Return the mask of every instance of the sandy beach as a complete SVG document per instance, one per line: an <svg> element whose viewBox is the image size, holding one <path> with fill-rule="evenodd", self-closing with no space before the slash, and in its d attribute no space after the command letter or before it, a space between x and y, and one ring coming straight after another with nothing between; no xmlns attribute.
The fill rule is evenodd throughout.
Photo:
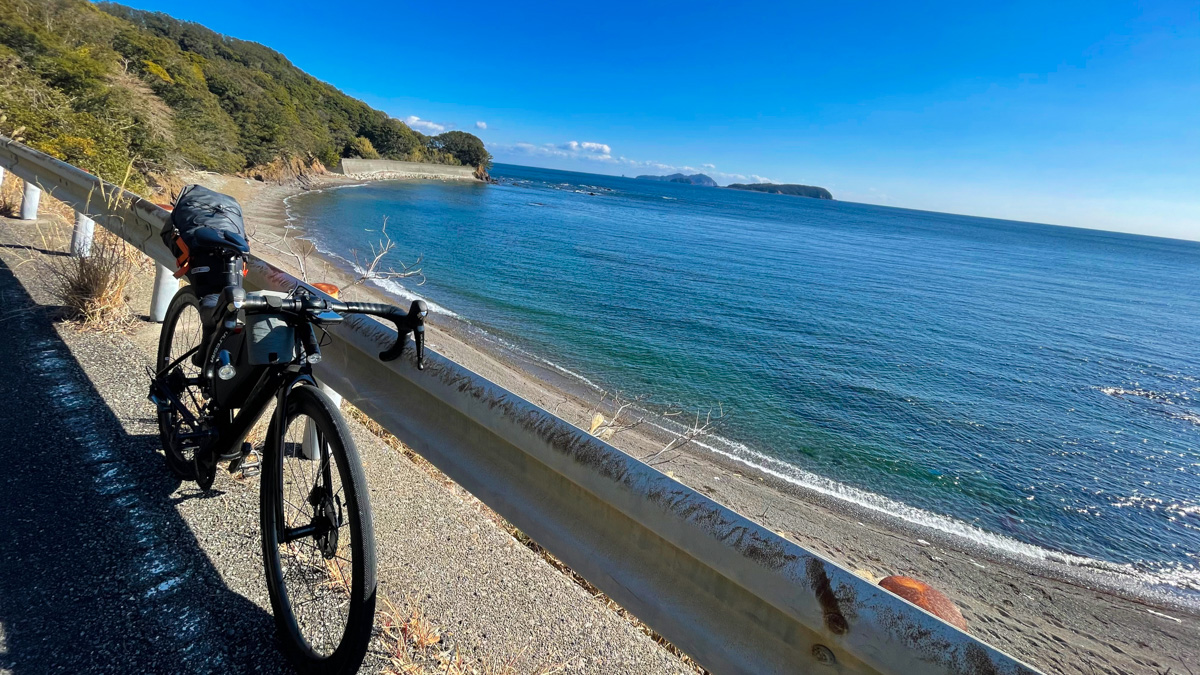
<svg viewBox="0 0 1200 675"><path fill-rule="evenodd" d="M652 425L646 423L615 434L609 441L637 458L652 458L655 468L870 580L900 573L925 581L949 596L961 610L973 635L1050 673L1200 673L1200 611L1165 589L1158 593L1118 574L1002 552L951 534L923 528L862 505L793 483L692 443L658 455L671 437ZM466 326L434 319L428 338L428 346L494 382L584 428L597 410L610 417L611 407L536 360L508 352L475 334ZM306 189L354 185L361 181L339 176L324 176L307 187L260 182L211 174L195 174L184 178L234 195L243 205L255 255L297 274L303 266L308 282L328 281L348 289L353 278L288 229L286 198ZM386 299L381 292L360 285L348 290L349 299Z"/></svg>

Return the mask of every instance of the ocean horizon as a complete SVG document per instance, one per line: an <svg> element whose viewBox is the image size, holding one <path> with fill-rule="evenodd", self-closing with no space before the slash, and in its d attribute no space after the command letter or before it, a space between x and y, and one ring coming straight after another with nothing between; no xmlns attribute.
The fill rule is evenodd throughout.
<svg viewBox="0 0 1200 675"><path fill-rule="evenodd" d="M399 260L421 259L427 282L387 281L382 288L400 298L425 297L437 312L455 317L587 387L644 397L648 411L724 409L719 433L699 440L699 446L809 489L1008 553L1112 571L1189 594L1200 592L1200 372L1193 356L1200 347L1200 242L508 165L495 166L496 185L431 181L391 181L300 194L288 200L290 219L324 252L351 267L379 239L384 217Z"/></svg>

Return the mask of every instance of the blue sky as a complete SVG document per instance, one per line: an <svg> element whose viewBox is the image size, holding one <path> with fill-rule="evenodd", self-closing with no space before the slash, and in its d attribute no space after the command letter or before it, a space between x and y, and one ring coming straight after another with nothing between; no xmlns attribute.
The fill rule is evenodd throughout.
<svg viewBox="0 0 1200 675"><path fill-rule="evenodd" d="M1200 3L870 3L656 3L406 3L365 0L330 2L130 0L133 6L160 11L275 48L308 72L431 134L444 127L468 130L483 138L498 161L615 174L705 171L723 183L761 179L825 186L839 199L1200 240Z"/></svg>

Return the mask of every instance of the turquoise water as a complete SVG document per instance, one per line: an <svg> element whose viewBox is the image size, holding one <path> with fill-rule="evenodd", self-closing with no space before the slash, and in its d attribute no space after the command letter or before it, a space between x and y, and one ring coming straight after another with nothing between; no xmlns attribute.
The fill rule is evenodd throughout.
<svg viewBox="0 0 1200 675"><path fill-rule="evenodd" d="M1021 554L1120 569L1182 589L1200 588L1200 243L502 165L495 168L500 185L395 181L305 194L290 200L291 213L323 250L348 259L377 239L385 215L400 259L424 258L425 286L390 289L418 294L492 335L605 389L649 396L649 407L725 408L723 427L705 446L809 487L918 523Z"/></svg>

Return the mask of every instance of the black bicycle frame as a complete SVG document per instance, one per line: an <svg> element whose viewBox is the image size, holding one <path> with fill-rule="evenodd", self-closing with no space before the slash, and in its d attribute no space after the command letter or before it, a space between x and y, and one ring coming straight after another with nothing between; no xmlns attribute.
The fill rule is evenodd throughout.
<svg viewBox="0 0 1200 675"><path fill-rule="evenodd" d="M218 422L216 444L211 451L218 456L227 455L242 444L249 432L273 398L278 398L276 417L283 415L286 410L287 396L293 387L301 382L316 386L315 381L310 373L293 364L267 367L251 391L242 407L230 418Z"/></svg>

